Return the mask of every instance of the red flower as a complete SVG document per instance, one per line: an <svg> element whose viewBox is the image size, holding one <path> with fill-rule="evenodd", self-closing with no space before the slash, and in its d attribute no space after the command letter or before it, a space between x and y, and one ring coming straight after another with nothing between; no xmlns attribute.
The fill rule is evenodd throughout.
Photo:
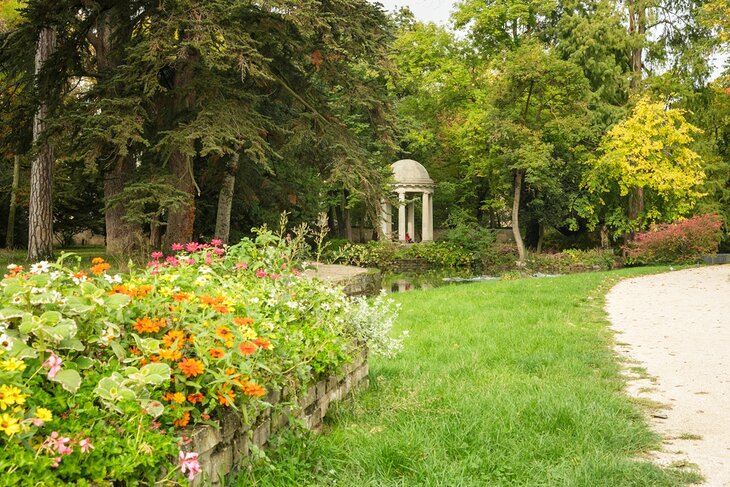
<svg viewBox="0 0 730 487"><path fill-rule="evenodd" d="M256 352L257 346L252 342L242 342L238 347L238 348L243 355L251 355Z"/></svg>

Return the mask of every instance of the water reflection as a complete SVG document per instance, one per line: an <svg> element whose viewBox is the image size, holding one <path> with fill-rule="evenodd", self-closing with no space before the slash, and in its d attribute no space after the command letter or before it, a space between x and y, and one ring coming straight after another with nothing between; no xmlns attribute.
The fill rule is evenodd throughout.
<svg viewBox="0 0 730 487"><path fill-rule="evenodd" d="M448 270L428 271L416 273L385 273L383 281L383 289L390 292L404 292L421 289L429 289L441 286L473 282L478 282L492 280L498 280L498 277L478 275L469 270L453 270Z"/></svg>

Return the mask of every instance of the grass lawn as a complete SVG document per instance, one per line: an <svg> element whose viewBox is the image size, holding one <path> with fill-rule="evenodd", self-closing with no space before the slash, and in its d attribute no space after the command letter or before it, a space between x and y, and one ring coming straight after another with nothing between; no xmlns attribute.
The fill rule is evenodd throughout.
<svg viewBox="0 0 730 487"><path fill-rule="evenodd" d="M329 413L325 434L282 435L273 440L276 445L268 453L273 462L260 464L250 472L241 472L234 485L283 486L525 486L675 486L697 478L694 474L660 468L638 458L658 445L658 438L649 431L640 408L621 392L620 366L611 350L612 338L602 309L604 293L617 278L649 272L653 269L630 269L606 273L589 273L553 278L479 283L411 292L394 297L403 305L398 327L411 331L404 350L396 359L371 359L371 389Z"/></svg>

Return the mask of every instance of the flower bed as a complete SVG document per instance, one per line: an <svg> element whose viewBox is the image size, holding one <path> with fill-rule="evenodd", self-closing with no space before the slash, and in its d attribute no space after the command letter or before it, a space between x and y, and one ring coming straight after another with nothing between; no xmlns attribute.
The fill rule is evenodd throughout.
<svg viewBox="0 0 730 487"><path fill-rule="evenodd" d="M361 314L362 300L353 305L338 289L302 277L288 242L262 230L256 238L225 249L220 243L173 245L173 254L154 253L147 269L134 270L127 275L109 275L109 264L98 258L87 271L68 265L68 257L53 264L42 262L25 269L12 265L1 284L0 314L0 468L4 473L0 484L103 485L117 482L174 484L201 472L198 452L191 450L184 432L195 425L215 425L231 410L247 424L268 405L266 395L286 387L295 397L308 384L341 371L356 351L355 344L360 335L352 313Z"/></svg>

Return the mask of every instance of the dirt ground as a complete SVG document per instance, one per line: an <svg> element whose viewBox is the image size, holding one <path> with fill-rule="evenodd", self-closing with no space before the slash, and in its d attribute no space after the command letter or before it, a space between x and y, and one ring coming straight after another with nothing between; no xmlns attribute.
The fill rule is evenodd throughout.
<svg viewBox="0 0 730 487"><path fill-rule="evenodd" d="M730 265L695 268L629 279L618 284L608 293L606 306L612 326L616 333L617 351L627 360L627 374L631 377L627 392L653 407L651 413L652 426L665 438L662 451L653 453L654 459L660 464L696 465L706 480L704 485L710 487L730 487Z"/></svg>

